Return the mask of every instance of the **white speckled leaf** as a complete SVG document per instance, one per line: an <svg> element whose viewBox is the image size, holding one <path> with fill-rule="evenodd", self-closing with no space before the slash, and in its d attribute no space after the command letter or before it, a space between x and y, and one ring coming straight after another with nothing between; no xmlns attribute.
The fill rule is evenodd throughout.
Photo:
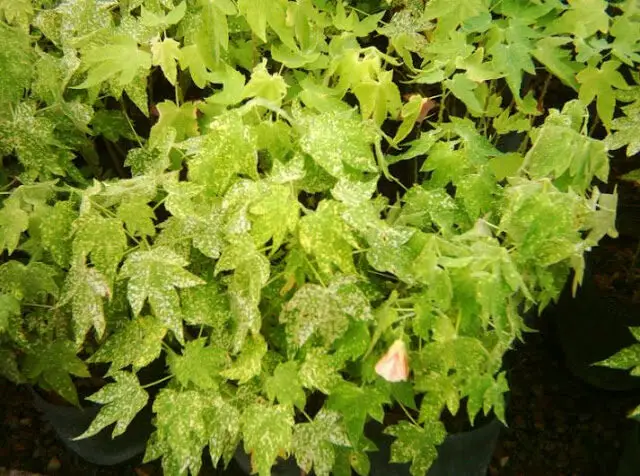
<svg viewBox="0 0 640 476"><path fill-rule="evenodd" d="M229 286L229 294L231 309L236 321L236 334L234 340L234 351L238 351L242 347L245 337L249 331L255 334L259 333L261 324L261 315L258 305L260 301L262 287L266 284L270 274L270 264L267 258L256 250L253 240L248 235L236 237L233 243L226 247L215 269L216 274L223 271L234 270Z"/></svg>
<svg viewBox="0 0 640 476"><path fill-rule="evenodd" d="M4 349L0 349L0 375L17 384L24 382L24 378L20 373L18 365L16 356L13 352Z"/></svg>
<svg viewBox="0 0 640 476"><path fill-rule="evenodd" d="M304 362L301 365L299 374L302 385L306 388L313 390L318 390L326 394L330 394L332 390L341 380L339 372L339 364L337 360L333 355L326 353L323 349L313 348L306 354Z"/></svg>
<svg viewBox="0 0 640 476"><path fill-rule="evenodd" d="M171 371L178 381L184 387L189 387L190 382L204 390L216 388L221 380L219 374L221 369L225 367L227 360L226 352L222 349L211 345L205 345L207 339L201 338L186 343L181 355L170 353L167 358Z"/></svg>
<svg viewBox="0 0 640 476"><path fill-rule="evenodd" d="M219 397L214 397L209 423L211 430L209 440L209 452L213 464L215 467L222 457L228 464L232 459L240 439L240 415L237 408L225 401Z"/></svg>
<svg viewBox="0 0 640 476"><path fill-rule="evenodd" d="M334 177L339 178L345 175L344 165L346 165L357 170L374 173L378 171L375 163L371 146L376 140L375 133L350 111L346 113L334 112L303 116L298 118L297 126L301 134L300 143L302 150L312 156L316 162Z"/></svg>
<svg viewBox="0 0 640 476"><path fill-rule="evenodd" d="M310 473L312 468L317 476L330 476L336 457L333 445L350 446L349 440L341 423L341 414L322 408L312 422L297 424L294 429L292 449L298 464L306 473Z"/></svg>
<svg viewBox="0 0 640 476"><path fill-rule="evenodd" d="M104 344L89 358L87 362L111 362L110 374L129 365L133 365L134 369L142 368L160 356L162 341L167 331L166 327L152 317L139 316L126 324L124 328L110 336Z"/></svg>
<svg viewBox="0 0 640 476"><path fill-rule="evenodd" d="M368 320L372 318L371 310L367 298L352 279L342 279L332 282L328 288L314 284L306 284L302 286L284 307L280 315L280 321L286 324L288 337L294 345L300 347L315 333L320 336L327 346L331 345L335 340L344 334L349 326L350 318L358 320Z"/></svg>
<svg viewBox="0 0 640 476"><path fill-rule="evenodd" d="M93 327L99 340L103 337L106 325L103 304L103 298L110 297L111 293L107 280L96 268L87 268L83 261L76 261L67 274L59 306L72 302L73 328L76 343L81 343L85 340L87 332Z"/></svg>
<svg viewBox="0 0 640 476"><path fill-rule="evenodd" d="M127 294L134 315L138 316L142 309L144 302L148 299L152 309L157 318L173 331L179 340L183 342L182 315L178 294L174 288L182 288L200 285L206 282L184 269L188 262L179 256L169 248L158 247L148 251L139 251L130 254L121 269L120 276L124 278L129 278Z"/></svg>
<svg viewBox="0 0 640 476"><path fill-rule="evenodd" d="M300 242L306 252L315 256L319 266L323 272L330 273L333 266L348 274L355 273L352 252L356 245L354 238L345 222L340 218L338 203L329 201L322 201L314 213L306 215L300 220L299 233Z"/></svg>
<svg viewBox="0 0 640 476"><path fill-rule="evenodd" d="M290 448L292 440L292 428L294 424L293 413L290 407L279 405L253 404L244 410L241 419L241 425L245 451L251 455L252 470L262 476L271 476L271 468L279 454L286 453Z"/></svg>
<svg viewBox="0 0 640 476"><path fill-rule="evenodd" d="M30 348L22 363L22 371L25 377L33 381L41 380L61 396L75 405L79 405L76 388L69 374L81 377L90 377L89 372L84 362L76 356L77 350L75 344L67 340L58 339L54 342L46 344L34 345Z"/></svg>
<svg viewBox="0 0 640 476"><path fill-rule="evenodd" d="M136 415L146 404L148 400L148 394L140 385L135 374L127 372L117 372L112 375L116 382L106 385L87 399L94 402L104 404L86 431L76 438L76 440L90 437L98 433L111 424L116 423L112 434L112 438L123 434Z"/></svg>
<svg viewBox="0 0 640 476"><path fill-rule="evenodd" d="M267 352L267 344L262 336L259 334L246 339L239 356L230 368L221 372L221 375L232 380L237 380L241 384L248 381L261 373L262 360Z"/></svg>
<svg viewBox="0 0 640 476"><path fill-rule="evenodd" d="M391 462L403 463L411 462L411 466L410 471L413 476L423 476L428 470L437 456L436 446L442 443L446 435L445 427L440 421L426 422L423 427L414 425L406 421L401 421L399 424L386 428L385 433L395 436L396 440L391 444Z"/></svg>
<svg viewBox="0 0 640 476"><path fill-rule="evenodd" d="M89 256L94 266L110 280L115 276L116 270L126 248L126 237L121 220L110 218L104 218L96 214L91 213L77 219L74 223L73 253L75 257Z"/></svg>
<svg viewBox="0 0 640 476"><path fill-rule="evenodd" d="M17 247L23 232L27 230L29 223L29 216L20 206L20 200L9 198L3 202L3 206L0 210L0 251L6 249L10 256Z"/></svg>
<svg viewBox="0 0 640 476"><path fill-rule="evenodd" d="M202 451L216 430L215 426L216 420L211 416L215 411L215 397L198 391L190 390L179 391L170 388L166 388L160 391L153 404L153 410L156 415L156 431L149 442L145 456L145 462L162 456L164 473L168 475L186 475L190 471L192 475L198 475L202 464Z"/></svg>
<svg viewBox="0 0 640 476"><path fill-rule="evenodd" d="M77 211L75 211L71 202L59 201L44 214L40 223L40 233L43 246L51 255L55 262L60 266L65 267L69 265L71 258L71 233L72 225L77 216Z"/></svg>
<svg viewBox="0 0 640 476"><path fill-rule="evenodd" d="M269 184L261 181L260 198L252 203L248 210L253 221L251 232L258 243L265 243L271 239L274 251L280 247L288 233L292 232L298 223L300 206L294 191L290 185Z"/></svg>
<svg viewBox="0 0 640 476"><path fill-rule="evenodd" d="M210 191L221 195L229 186L236 174L243 174L257 179L257 155L254 138L249 127L244 125L242 118L238 113L229 112L216 118L210 125L210 132L205 135L186 141L187 154L194 156L188 163L190 180L205 187Z"/></svg>

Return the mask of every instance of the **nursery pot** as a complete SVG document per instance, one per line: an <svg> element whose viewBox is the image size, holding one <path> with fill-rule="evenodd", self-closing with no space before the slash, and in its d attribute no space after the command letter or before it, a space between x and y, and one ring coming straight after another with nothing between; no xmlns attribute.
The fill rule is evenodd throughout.
<svg viewBox="0 0 640 476"><path fill-rule="evenodd" d="M494 418L484 425L467 432L449 434L438 448L438 456L426 476L485 476L496 445L503 424ZM390 449L395 437L383 434L384 426L376 422L371 422L367 425L366 434L378 447L378 451L368 453L371 463L370 476L410 476L410 464L399 464L390 462ZM283 476L300 476L300 470L295 463L294 458L281 462L272 468L272 475ZM235 460L246 474L251 474L250 458L240 447L235 456Z"/></svg>
<svg viewBox="0 0 640 476"><path fill-rule="evenodd" d="M616 476L636 476L640 467L640 422L635 421L627 437L620 460L617 471Z"/></svg>
<svg viewBox="0 0 640 476"><path fill-rule="evenodd" d="M53 427L57 435L64 445L83 459L91 463L99 465L115 465L129 460L143 453L147 442L153 430L151 406L147 405L142 411L138 413L127 429L124 434L112 439L111 434L114 426L111 425L92 437L80 440L73 440L87 429L102 406L94 403L81 408L53 404L47 401L32 388L33 399L35 407L42 412L44 417Z"/></svg>
<svg viewBox="0 0 640 476"><path fill-rule="evenodd" d="M566 365L573 374L590 385L606 390L615 391L622 391L640 388L640 378L632 377L627 370L613 369L593 364L611 356L636 342L628 328L632 326L640 326L640 306L623 297L603 293L593 284L587 272L583 286L578 291L574 299L571 295L569 282L557 304L549 309L548 313L557 343L562 353Z"/></svg>

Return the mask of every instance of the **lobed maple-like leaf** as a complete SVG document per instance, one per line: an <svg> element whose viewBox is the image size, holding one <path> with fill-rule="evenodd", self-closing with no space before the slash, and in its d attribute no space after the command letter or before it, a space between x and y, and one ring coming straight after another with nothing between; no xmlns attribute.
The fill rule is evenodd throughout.
<svg viewBox="0 0 640 476"><path fill-rule="evenodd" d="M355 240L346 224L339 214L339 208L336 202L322 201L316 211L303 217L300 221L299 236L300 242L304 249L315 257L321 270L329 274L333 264L344 273L353 273L355 269L353 261L352 252L356 245Z"/></svg>
<svg viewBox="0 0 640 476"><path fill-rule="evenodd" d="M0 52L0 104L6 105L11 102L15 102L21 98L25 89L28 89L33 72L33 51L30 45L30 40L28 34L21 29L9 27L6 23L0 22L0 42L3 46Z"/></svg>
<svg viewBox="0 0 640 476"><path fill-rule="evenodd" d="M313 284L306 284L298 290L283 308L280 317L280 321L285 323L287 334L293 344L298 347L302 346L314 334L319 336L326 346L330 346L335 340L344 334L349 326L350 319L361 320L371 320L371 312L368 301L356 284L347 280L337 280L326 287Z"/></svg>
<svg viewBox="0 0 640 476"><path fill-rule="evenodd" d="M78 406L79 404L76 388L69 374L81 377L90 377L89 372L85 364L77 355L77 349L73 342L58 338L55 342L45 343L34 345L27 353L22 364L22 371L25 377L33 381L37 380L49 387L72 404Z"/></svg>
<svg viewBox="0 0 640 476"><path fill-rule="evenodd" d="M375 164L371 146L376 140L376 135L367 125L354 117L352 113L331 112L319 114L309 114L299 117L295 123L300 133L300 145L303 151L307 153L324 169L334 177L339 178L345 176L345 166L361 171L374 173L378 171Z"/></svg>
<svg viewBox="0 0 640 476"><path fill-rule="evenodd" d="M167 247L159 247L146 251L139 251L130 253L120 271L120 277L129 278L127 290L127 294L134 316L138 316L142 310L144 304L147 298L156 317L169 329L173 331L179 341L183 342L182 314L179 297L175 288L184 288L204 284L203 280L184 269L189 263Z"/></svg>
<svg viewBox="0 0 640 476"><path fill-rule="evenodd" d="M625 90L629 87L621 73L618 70L620 63L614 60L610 60L603 63L599 69L589 65L575 76L579 84L580 82L579 99L586 105L590 104L596 98L596 107L598 115L606 127L610 127L613 118L616 101L616 96L613 88Z"/></svg>
<svg viewBox="0 0 640 476"><path fill-rule="evenodd" d="M90 213L78 218L73 224L73 256L77 258L89 257L93 265L111 281L114 277L118 266L126 248L126 236L120 220L112 218L105 218L96 213Z"/></svg>
<svg viewBox="0 0 640 476"><path fill-rule="evenodd" d="M251 455L251 463L253 472L263 476L271 475L271 468L279 454L289 451L292 441L292 432L294 421L290 408L282 405L268 405L255 403L246 408L243 412L241 418L241 428L245 451Z"/></svg>
<svg viewBox="0 0 640 476"><path fill-rule="evenodd" d="M390 403L389 396L376 387L372 386L361 387L351 382L342 381L332 389L331 393L327 402L327 408L339 412L342 417L350 441L356 448L364 442L364 427L369 415L377 421L382 422L384 415L384 405Z"/></svg>
<svg viewBox="0 0 640 476"><path fill-rule="evenodd" d="M28 229L29 221L29 214L23 210L18 199L13 199L10 197L4 201L0 210L0 251L6 250L10 256L18 247L23 232Z"/></svg>
<svg viewBox="0 0 640 476"><path fill-rule="evenodd" d="M147 393L140 385L136 376L128 372L115 372L112 376L116 382L106 385L97 392L86 399L104 405L93 420L87 430L74 439L78 440L91 437L110 425L116 423L112 433L112 438L123 434L135 417L147 403L149 397Z"/></svg>
<svg viewBox="0 0 640 476"><path fill-rule="evenodd" d="M262 362L263 358L267 352L267 344L260 334L247 338L244 342L241 352L236 360L229 369L222 371L221 375L229 379L236 380L241 384L245 383L254 377L260 374L262 369Z"/></svg>
<svg viewBox="0 0 640 476"><path fill-rule="evenodd" d="M202 463L202 451L207 444L213 445L210 450L215 465L221 454L229 460L229 456L235 449L240 425L237 410L219 397L193 390L177 390L165 387L156 397L153 406L156 417L156 431L148 442L144 460L146 462L162 456L162 464L165 474L181 475L190 473L194 475L199 474Z"/></svg>
<svg viewBox="0 0 640 476"><path fill-rule="evenodd" d="M307 352L304 360L301 364L299 374L302 385L306 388L313 390L318 390L326 394L330 394L333 389L342 379L338 372L339 368L339 362L334 356L325 352L319 348L313 348Z"/></svg>
<svg viewBox="0 0 640 476"><path fill-rule="evenodd" d="M117 332L108 337L105 343L87 360L91 363L101 362L112 363L108 375L129 365L136 369L144 367L159 357L162 347L162 341L168 329L153 317L139 316L128 322Z"/></svg>
<svg viewBox="0 0 640 476"><path fill-rule="evenodd" d="M436 447L443 442L446 434L443 424L439 421L434 421L426 422L421 426L415 425L406 421L402 421L396 425L385 428L385 433L397 437L391 446L391 462L404 463L410 462L411 466L410 471L413 476L423 476L428 470L437 456L437 451Z"/></svg>
<svg viewBox="0 0 640 476"><path fill-rule="evenodd" d="M110 297L111 291L106 278L94 268L87 267L83 261L76 261L68 272L60 300L58 304L63 305L72 302L73 328L75 341L79 343L84 341L87 333L91 328L95 328L98 339L102 338L106 328L105 316L103 306L103 298Z"/></svg>
<svg viewBox="0 0 640 476"><path fill-rule="evenodd" d="M301 469L310 474L313 467L314 474L320 476L327 476L331 474L336 458L334 446L350 447L349 440L341 423L341 414L322 408L311 422L296 424L294 428L292 450Z"/></svg>
<svg viewBox="0 0 640 476"><path fill-rule="evenodd" d="M89 88L99 85L108 80L114 80L118 86L124 87L132 83L141 70L146 72L150 69L152 57L150 53L140 49L136 41L130 35L112 38L109 44L94 47L83 53L83 70L88 72L87 79L75 88Z"/></svg>
<svg viewBox="0 0 640 476"><path fill-rule="evenodd" d="M486 374L473 376L465 387L465 392L468 397L467 406L467 411L471 422L473 423L476 416L480 409L483 409L484 414L487 415L491 409L500 421L506 424L505 415L505 410L504 393L508 391L508 384L504 372L501 372L495 379L491 376Z"/></svg>
<svg viewBox="0 0 640 476"><path fill-rule="evenodd" d="M208 390L216 388L221 380L219 376L220 370L226 366L228 360L223 349L210 344L206 345L207 338L200 338L186 343L181 355L170 353L168 356L168 362L172 373L181 385L187 389L192 382L196 387L204 390Z"/></svg>
<svg viewBox="0 0 640 476"><path fill-rule="evenodd" d="M304 409L306 401L306 396L302 386L299 374L299 364L295 361L290 361L278 364L273 373L265 382L265 388L268 398L272 401L277 400L280 404L299 407L297 408Z"/></svg>
<svg viewBox="0 0 640 476"><path fill-rule="evenodd" d="M32 261L25 265L16 260L10 260L0 265L0 291L10 295L19 300L23 300L26 302L35 302L49 295L56 297L58 293L58 287L54 278L58 274L55 268L46 264L36 261Z"/></svg>

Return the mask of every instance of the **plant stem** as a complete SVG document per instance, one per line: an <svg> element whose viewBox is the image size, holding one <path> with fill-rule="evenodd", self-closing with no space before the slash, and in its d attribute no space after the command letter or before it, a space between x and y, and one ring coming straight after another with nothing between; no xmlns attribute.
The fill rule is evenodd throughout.
<svg viewBox="0 0 640 476"><path fill-rule="evenodd" d="M420 426L417 421L413 418L405 407L401 402L398 402L398 403L408 418L414 425L419 426Z"/></svg>
<svg viewBox="0 0 640 476"><path fill-rule="evenodd" d="M150 387L161 383L174 377L173 373L160 379L145 385L141 386L141 388L145 389Z"/></svg>

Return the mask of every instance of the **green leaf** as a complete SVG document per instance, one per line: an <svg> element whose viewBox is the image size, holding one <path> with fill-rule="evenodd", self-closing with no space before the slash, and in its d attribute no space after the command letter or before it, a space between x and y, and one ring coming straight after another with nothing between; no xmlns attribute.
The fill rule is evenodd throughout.
<svg viewBox="0 0 640 476"><path fill-rule="evenodd" d="M266 67L266 60L264 60L254 68L249 81L245 86L243 92L243 98L249 98L256 97L265 99L278 106L281 104L282 100L286 94L288 86L281 75L277 74L270 75ZM262 0L255 0L251 3L256 3Z"/></svg>
<svg viewBox="0 0 640 476"><path fill-rule="evenodd" d="M237 352L241 348L246 334L250 331L254 334L258 334L261 328L262 318L259 306L262 288L268 281L270 274L270 267L268 259L256 249L255 244L248 236L236 235L233 244L227 246L216 266L215 273L217 274L223 271L234 270L228 289L229 293L231 309L236 319L236 333L234 341L234 351Z"/></svg>
<svg viewBox="0 0 640 476"><path fill-rule="evenodd" d="M171 101L167 100L156 104L159 115L158 121L152 128L149 139L149 145L151 148L161 146L163 136L167 134L170 128L175 129L175 142L180 142L187 138L199 135L199 131L197 119L197 104L194 102L186 102L179 106Z"/></svg>
<svg viewBox="0 0 640 476"><path fill-rule="evenodd" d="M180 22L184 16L186 11L186 4L184 0L181 3L174 7L172 6L171 10L167 13L159 13L156 11L147 10L144 6L141 9L141 23L146 26L151 27L159 27L165 29L169 26L174 25ZM163 2L166 7L167 4Z"/></svg>
<svg viewBox="0 0 640 476"><path fill-rule="evenodd" d="M597 111L600 118L606 127L610 127L614 112L616 101L616 97L613 88L622 89L628 89L628 86L623 76L618 70L620 63L614 60L610 60L603 63L599 69L589 66L578 73L576 79L580 83L579 98L581 102L586 105L590 104L595 98Z"/></svg>
<svg viewBox="0 0 640 476"><path fill-rule="evenodd" d="M270 402L276 400L283 405L295 406L300 409L304 409L306 401L306 396L301 383L299 375L299 367L297 361L290 361L278 364L272 376L267 379L265 385L265 389Z"/></svg>
<svg viewBox="0 0 640 476"><path fill-rule="evenodd" d="M364 436L363 432L368 415L381 423L385 414L383 406L385 404L391 403L389 396L376 387L371 386L365 387L360 387L350 382L343 381L334 388L329 396L327 403L327 408L338 411L342 416L349 439L356 448L363 442Z"/></svg>
<svg viewBox="0 0 640 476"><path fill-rule="evenodd" d="M138 197L123 202L118 206L117 213L118 218L124 222L126 228L130 235L144 237L151 237L155 235L156 230L153 221L156 217L152 207L148 205L145 197Z"/></svg>
<svg viewBox="0 0 640 476"><path fill-rule="evenodd" d="M175 288L184 288L204 284L203 280L184 269L189 263L167 247L159 247L146 251L137 251L129 254L120 272L120 277L129 278L127 294L134 316L138 316L142 310L144 302L148 299L154 314L168 329L172 330L181 343L183 339L182 316L179 298Z"/></svg>
<svg viewBox="0 0 640 476"><path fill-rule="evenodd" d="M256 36L264 42L267 42L266 31L269 6L265 0L238 0L238 12L244 16L252 31Z"/></svg>
<svg viewBox="0 0 640 476"><path fill-rule="evenodd" d="M378 173L371 146L376 141L376 134L364 123L354 117L352 113L333 113L308 114L298 118L296 125L300 133L300 145L303 151L307 153L324 169L330 174L337 178L345 176L345 166L364 172Z"/></svg>
<svg viewBox="0 0 640 476"><path fill-rule="evenodd" d="M391 446L391 462L400 463L406 463L411 462L411 466L410 471L413 476L421 476L425 474L431 466L437 455L437 451L436 447L443 442L446 434L443 424L439 421L434 421L426 422L421 426L417 426L406 421L401 421L399 424L386 428L385 433L397 437Z"/></svg>
<svg viewBox="0 0 640 476"><path fill-rule="evenodd" d="M454 75L452 79L446 79L443 84L459 99L466 105L470 112L476 115L482 114L484 110L483 106L474 92L477 88L477 84L463 74L459 73Z"/></svg>
<svg viewBox="0 0 640 476"><path fill-rule="evenodd" d="M285 323L288 337L296 347L300 347L314 334L319 336L326 346L330 346L335 340L344 334L349 326L349 318L357 320L370 320L372 316L368 301L366 297L353 281L347 280L339 280L332 283L326 288L322 286L313 284L306 284L298 290L283 308L279 321Z"/></svg>
<svg viewBox="0 0 640 476"><path fill-rule="evenodd" d="M319 476L330 476L336 458L334 445L346 447L351 446L341 423L341 414L322 408L311 422L294 425L294 429L292 449L299 467L307 473L311 473L312 467L315 474Z"/></svg>
<svg viewBox="0 0 640 476"><path fill-rule="evenodd" d="M640 152L640 137L637 132L640 126L640 100L632 105L623 107L625 117L618 117L612 120L611 125L612 132L605 138L605 143L609 149L616 150L626 145L626 153L627 157L631 157Z"/></svg>
<svg viewBox="0 0 640 476"><path fill-rule="evenodd" d="M18 246L23 232L28 229L29 221L29 214L23 210L20 205L20 200L9 198L3 202L3 206L0 210L0 252L6 249L10 256Z"/></svg>
<svg viewBox="0 0 640 476"><path fill-rule="evenodd" d="M229 369L222 371L220 375L232 380L237 380L241 384L245 383L261 373L262 367L262 361L267 352L267 344L262 336L258 335L247 338L244 343L242 350L239 356Z"/></svg>
<svg viewBox="0 0 640 476"><path fill-rule="evenodd" d="M236 447L240 439L240 415L236 407L226 402L221 398L215 398L214 402L211 408L210 425L209 453L211 457L214 468L218 463L222 457L228 466L234 456Z"/></svg>
<svg viewBox="0 0 640 476"><path fill-rule="evenodd" d="M83 53L83 71L88 71L88 75L84 82L74 88L85 89L97 86L108 80L113 80L117 86L124 87L132 82L141 71L147 72L151 66L151 54L138 48L137 42L130 36L114 37L108 44L94 47Z"/></svg>
<svg viewBox="0 0 640 476"><path fill-rule="evenodd" d="M151 42L151 56L152 54L151 64L155 66L160 66L167 80L174 86L176 85L177 71L177 64L181 58L180 43L170 38L164 38L161 42L158 37Z"/></svg>
<svg viewBox="0 0 640 476"><path fill-rule="evenodd" d="M116 371L128 366L132 365L135 370L146 366L159 357L162 349L162 341L168 330L153 317L140 316L128 322L120 329L109 337L106 341L87 361L91 363L103 362L112 364L107 375L111 375Z"/></svg>
<svg viewBox="0 0 640 476"><path fill-rule="evenodd" d="M505 415L505 406L503 394L508 391L508 385L504 373L500 373L495 380L489 375L485 374L473 376L465 386L465 395L468 396L467 409L469 420L473 423L479 410L483 409L485 416L492 408L496 415L502 422L506 424Z"/></svg>
<svg viewBox="0 0 640 476"><path fill-rule="evenodd" d="M140 385L136 376L128 372L117 372L113 374L115 382L106 385L87 399L94 402L104 404L86 431L74 439L75 440L91 437L110 425L116 423L112 434L112 438L123 434L136 415L146 404L149 398L147 393Z"/></svg>
<svg viewBox="0 0 640 476"><path fill-rule="evenodd" d="M148 443L144 461L146 462L161 456L164 474L181 475L188 473L198 474L202 464L202 451L210 441L214 443L215 450L226 453L228 445L234 448L236 444L234 432L237 428L237 423L234 418L236 410L218 397L192 390L179 391L169 388L165 388L160 391L153 404L153 410L156 415L155 425L156 430Z"/></svg>
<svg viewBox="0 0 640 476"><path fill-rule="evenodd" d="M207 68L204 59L199 50L197 45L189 45L181 48L178 60L183 71L188 69L192 80L197 87L202 88L206 87L210 80L210 73Z"/></svg>
<svg viewBox="0 0 640 476"><path fill-rule="evenodd" d="M280 247L288 234L294 231L299 221L300 207L297 197L289 184L268 184L260 182L260 198L252 203L248 209L252 222L252 234L258 243L265 243L271 239L274 252Z"/></svg>
<svg viewBox="0 0 640 476"><path fill-rule="evenodd" d="M5 294L0 294L0 333L9 332L13 331L10 327L12 319L13 318L21 315L21 309L20 302L13 296Z"/></svg>
<svg viewBox="0 0 640 476"><path fill-rule="evenodd" d="M16 102L23 96L24 90L29 88L33 71L33 51L30 44L30 39L26 31L16 28L10 27L3 22L0 22L0 44L4 45L0 52L0 102L5 108L7 103Z"/></svg>
<svg viewBox="0 0 640 476"><path fill-rule="evenodd" d="M10 381L17 384L24 383L24 378L20 372L15 354L11 350L0 349L0 375L6 378Z"/></svg>
<svg viewBox="0 0 640 476"><path fill-rule="evenodd" d="M90 257L92 264L111 281L114 277L118 266L126 248L126 236L120 220L111 218L105 218L93 213L80 217L73 223L73 256L80 259Z"/></svg>
<svg viewBox="0 0 640 476"><path fill-rule="evenodd" d="M359 101L362 118L367 119L371 118L375 124L379 126L389 117L396 119L401 111L402 105L400 97L400 92L397 85L393 81L393 71L380 72L376 81L371 80L361 81L353 87L353 92Z"/></svg>
<svg viewBox="0 0 640 476"><path fill-rule="evenodd" d="M68 272L59 305L63 305L72 302L73 326L75 341L80 344L85 340L87 332L93 327L96 331L97 338L101 340L106 328L106 324L103 306L103 299L111 296L109 284L104 276L94 268L89 268L81 261L76 261Z"/></svg>
<svg viewBox="0 0 640 476"><path fill-rule="evenodd" d="M622 349L610 357L599 362L596 364L600 366L605 366L616 369L623 369L625 370L633 368L640 365L640 344L636 343Z"/></svg>
<svg viewBox="0 0 640 476"><path fill-rule="evenodd" d="M316 259L321 270L326 273L331 273L332 265L336 267L346 274L351 274L355 272L352 254L353 249L356 245L355 240L346 224L339 214L339 208L336 202L324 200L319 205L316 211L303 217L300 221L299 236L300 242L306 252L312 254Z"/></svg>
<svg viewBox="0 0 640 476"><path fill-rule="evenodd" d="M579 85L575 78L576 73L581 69L581 64L572 61L571 52L561 47L571 42L571 38L562 37L546 36L537 41L536 47L531 54L553 74L565 84L577 91L579 89Z"/></svg>
<svg viewBox="0 0 640 476"><path fill-rule="evenodd" d="M57 296L58 292L58 288L54 277L58 274L55 268L40 262L32 261L26 265L14 260L10 260L0 265L0 291L11 295L15 298L27 302L36 302L44 298L48 295Z"/></svg>
<svg viewBox="0 0 640 476"><path fill-rule="evenodd" d="M535 74L535 67L531 58L531 46L529 38L536 36L533 30L526 26L520 21L510 19L507 27L504 31L506 42L493 45L489 50L492 56L492 62L495 69L504 74L508 85L515 97L520 99L520 89L522 81L523 71L531 74Z"/></svg>
<svg viewBox="0 0 640 476"><path fill-rule="evenodd" d="M217 388L221 379L218 376L220 372L225 366L227 362L226 354L223 349L210 344L206 345L206 338L200 338L186 343L181 355L170 353L168 356L168 362L172 373L183 387L188 388L190 383L201 389L206 390Z"/></svg>
<svg viewBox="0 0 640 476"><path fill-rule="evenodd" d="M241 419L241 425L245 451L251 455L252 472L265 476L270 475L272 466L279 454L289 451L292 441L292 430L294 421L290 408L280 405L253 404L244 410Z"/></svg>
<svg viewBox="0 0 640 476"><path fill-rule="evenodd" d="M231 184L233 178L238 174L246 175L257 179L257 156L253 136L249 127L245 126L241 117L238 113L229 112L217 117L209 126L210 130L208 134L191 139L186 142L187 154L194 156L188 161L189 179L196 183L204 186L213 193L222 194Z"/></svg>
<svg viewBox="0 0 640 476"><path fill-rule="evenodd" d="M23 374L31 381L39 380L75 406L79 406L78 398L75 386L69 374L81 377L90 377L89 371L83 361L76 356L77 350L73 342L61 339L54 342L36 345L27 352L22 367Z"/></svg>
<svg viewBox="0 0 640 476"><path fill-rule="evenodd" d="M548 30L548 34L559 33L570 33L579 38L587 38L599 32L607 34L609 27L609 17L606 11L609 3L604 0L574 0L569 4L569 8L556 20L551 24Z"/></svg>
<svg viewBox="0 0 640 476"><path fill-rule="evenodd" d="M300 368L300 378L302 385L306 388L313 390L318 390L326 394L330 394L333 388L342 380L338 372L338 365L337 360L334 356L329 354L318 348L314 348L307 353L303 362Z"/></svg>

